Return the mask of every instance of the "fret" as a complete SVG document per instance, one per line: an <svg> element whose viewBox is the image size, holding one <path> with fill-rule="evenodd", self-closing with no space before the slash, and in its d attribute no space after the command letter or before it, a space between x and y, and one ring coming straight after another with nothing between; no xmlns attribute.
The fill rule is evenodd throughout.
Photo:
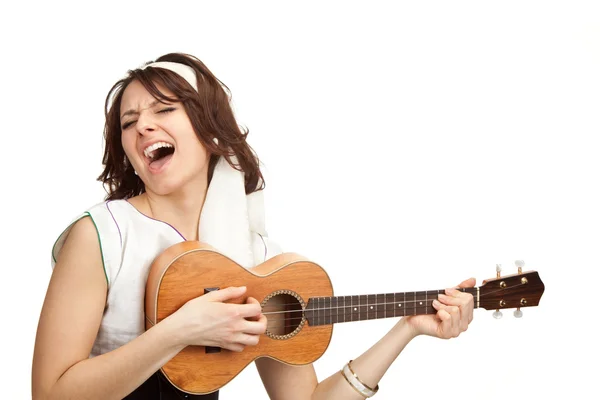
<svg viewBox="0 0 600 400"><path fill-rule="evenodd" d="M375 295L371 294L364 297L367 297L367 319L376 319L377 317L377 296Z"/></svg>
<svg viewBox="0 0 600 400"><path fill-rule="evenodd" d="M415 302L413 306L414 308L414 314L417 315L427 314L426 296L426 292L420 291L416 292L415 293Z"/></svg>
<svg viewBox="0 0 600 400"><path fill-rule="evenodd" d="M317 302L316 307L317 305L316 319L316 323L317 325L321 325L321 312L322 314L321 307L322 309L321 302L321 297L317 298Z"/></svg>
<svg viewBox="0 0 600 400"><path fill-rule="evenodd" d="M394 317L403 316L404 314L404 310L402 302L400 301L402 297L401 295L402 294L394 293L393 298L394 296L393 311L394 309L393 315Z"/></svg>
<svg viewBox="0 0 600 400"><path fill-rule="evenodd" d="M324 324L331 324L331 297L325 297L323 301L324 303Z"/></svg>
<svg viewBox="0 0 600 400"><path fill-rule="evenodd" d="M426 313L429 314L436 314L437 310L432 306L433 300L437 299L440 292L440 290L435 290L431 291L427 291L427 306Z"/></svg>
<svg viewBox="0 0 600 400"><path fill-rule="evenodd" d="M335 323L339 322L339 314L338 301L338 297L332 297L331 300L331 315L332 313L331 322Z"/></svg>
<svg viewBox="0 0 600 400"><path fill-rule="evenodd" d="M385 315L385 294L378 294L375 296L376 302L376 318L380 319L382 318L386 318Z"/></svg>
<svg viewBox="0 0 600 400"><path fill-rule="evenodd" d="M309 325L314 325L314 313L313 309L314 303L314 299L309 299L309 301L306 308L304 312L306 318L309 322Z"/></svg>
<svg viewBox="0 0 600 400"><path fill-rule="evenodd" d="M384 314L384 318L393 317L395 317L395 296L393 293L389 293L384 295L385 299L385 304L384 306L385 310Z"/></svg>
<svg viewBox="0 0 600 400"><path fill-rule="evenodd" d="M359 312L358 316L358 320L361 321L367 319L367 296L361 295L362 296L358 296Z"/></svg>
<svg viewBox="0 0 600 400"><path fill-rule="evenodd" d="M356 296L351 296L351 303L352 307L351 311L352 315L352 321L356 321L358 320L359 312L358 314L359 308L359 296L358 296L354 295Z"/></svg>
<svg viewBox="0 0 600 400"><path fill-rule="evenodd" d="M416 315L415 302L416 297L415 296L416 292L406 292L402 294L404 298L404 303L403 307L405 307L404 314L405 316L412 315Z"/></svg>
<svg viewBox="0 0 600 400"><path fill-rule="evenodd" d="M344 311L345 315L345 321L343 322L352 321L352 319L351 296L345 296L345 307Z"/></svg>

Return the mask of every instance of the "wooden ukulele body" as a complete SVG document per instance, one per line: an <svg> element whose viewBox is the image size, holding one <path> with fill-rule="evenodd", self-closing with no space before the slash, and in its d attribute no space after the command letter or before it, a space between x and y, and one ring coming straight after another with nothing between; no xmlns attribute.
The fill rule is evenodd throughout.
<svg viewBox="0 0 600 400"><path fill-rule="evenodd" d="M260 357L269 357L293 365L301 365L314 362L325 352L331 340L333 325L310 326L298 311L303 309L310 297L333 296L332 284L326 272L318 265L297 254L287 253L276 256L251 269L246 269L220 253L209 245L194 241L186 241L172 246L163 252L153 263L147 280L145 306L147 330L169 316L191 299L204 295L207 290L222 289L233 286L248 286L244 298L234 299L231 303L243 303L247 297L255 297L265 309L280 310L268 316L267 334L261 335L258 345L246 347L241 353L201 346L188 346L162 367L162 372L171 383L182 391L192 394L206 394L216 391L231 380L253 361Z"/></svg>

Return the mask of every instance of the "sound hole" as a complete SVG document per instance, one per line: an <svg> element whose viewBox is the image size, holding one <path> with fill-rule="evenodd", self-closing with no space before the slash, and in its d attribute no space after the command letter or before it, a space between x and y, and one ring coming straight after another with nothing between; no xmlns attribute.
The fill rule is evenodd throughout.
<svg viewBox="0 0 600 400"><path fill-rule="evenodd" d="M263 313L267 318L267 329L266 334L270 337L276 339L288 339L300 331L304 323L303 306L301 298L297 294L286 291L285 293L277 292L268 297L263 304Z"/></svg>

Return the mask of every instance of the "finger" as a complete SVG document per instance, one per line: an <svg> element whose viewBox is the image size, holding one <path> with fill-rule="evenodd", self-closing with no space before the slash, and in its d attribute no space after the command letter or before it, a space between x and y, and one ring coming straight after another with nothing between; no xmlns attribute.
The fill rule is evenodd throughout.
<svg viewBox="0 0 600 400"><path fill-rule="evenodd" d="M450 310L448 311L450 314L452 318L451 335L451 337L457 337L461 331L462 317L461 309L460 308L455 306L451 306Z"/></svg>
<svg viewBox="0 0 600 400"><path fill-rule="evenodd" d="M476 283L476 279L474 278L470 278L462 282L458 285L458 288L467 288L474 287Z"/></svg>
<svg viewBox="0 0 600 400"><path fill-rule="evenodd" d="M451 295L439 294L438 295L438 300L442 303L449 306L461 306L466 303L465 299L464 299L460 297L455 297Z"/></svg>
<svg viewBox="0 0 600 400"><path fill-rule="evenodd" d="M240 287L230 287L223 289L212 291L208 293L203 296L206 300L210 301L219 302L224 302L224 301L237 298L243 295L246 291L246 286Z"/></svg>
<svg viewBox="0 0 600 400"><path fill-rule="evenodd" d="M443 322L441 323L446 323L447 321L451 321L451 315L445 310L439 310L437 313L438 318Z"/></svg>
<svg viewBox="0 0 600 400"><path fill-rule="evenodd" d="M259 305L260 307L260 303L256 299L252 297L248 297L246 301L246 304L252 304ZM261 313L255 316L247 317L246 318L251 321L259 321L261 317L262 315L263 317L262 310L262 306L261 308Z"/></svg>
<svg viewBox="0 0 600 400"><path fill-rule="evenodd" d="M236 352L241 352L244 350L245 346L236 343L233 343L229 344L223 345L223 347L221 348Z"/></svg>
<svg viewBox="0 0 600 400"><path fill-rule="evenodd" d="M234 305L237 309L238 315L243 318L259 318L262 314L262 307L258 303L242 304L238 304Z"/></svg>
<svg viewBox="0 0 600 400"><path fill-rule="evenodd" d="M445 294L438 296L439 299L444 298L449 300L447 301L451 301L455 302L456 300L451 299L457 299L463 306L473 301L473 296L471 293L465 292L452 288L445 289Z"/></svg>
<svg viewBox="0 0 600 400"><path fill-rule="evenodd" d="M460 308L456 306L449 306L442 303L434 299L433 304L434 308L438 310L437 316L441 321L439 328L439 336L445 338L455 337L459 334L460 318Z"/></svg>
<svg viewBox="0 0 600 400"><path fill-rule="evenodd" d="M445 309L440 309L436 315L441 321L438 327L438 336L441 338L449 338L450 336L449 332L451 332L452 321L452 317Z"/></svg>
<svg viewBox="0 0 600 400"><path fill-rule="evenodd" d="M452 310L453 309L457 309L457 307L453 306L449 306L444 304L437 300L433 300L432 304L435 309L439 311L438 312L437 314L440 319L440 320L444 322L452 318L451 314Z"/></svg>
<svg viewBox="0 0 600 400"><path fill-rule="evenodd" d="M244 333L249 334L257 335L264 334L266 330L267 324L267 317L263 316L257 321L244 321L242 326L240 330Z"/></svg>
<svg viewBox="0 0 600 400"><path fill-rule="evenodd" d="M267 326L268 321L267 317L263 314L261 314L260 318L259 316L259 321L257 321L263 324L264 324L265 328L265 331Z"/></svg>
<svg viewBox="0 0 600 400"><path fill-rule="evenodd" d="M259 335L254 335L242 333L238 333L235 338L234 343L243 345L244 346L254 346L258 344L259 342Z"/></svg>
<svg viewBox="0 0 600 400"><path fill-rule="evenodd" d="M246 304L260 304L257 299L256 299L253 297L248 297L246 300Z"/></svg>
<svg viewBox="0 0 600 400"><path fill-rule="evenodd" d="M452 296L441 294L438 295L438 299L444 304L446 305L459 307L461 319L460 323L460 327L461 331L466 331L468 327L468 324L472 321L473 317L474 300L472 295L468 293L463 293L450 288L449 292L455 294L456 296Z"/></svg>

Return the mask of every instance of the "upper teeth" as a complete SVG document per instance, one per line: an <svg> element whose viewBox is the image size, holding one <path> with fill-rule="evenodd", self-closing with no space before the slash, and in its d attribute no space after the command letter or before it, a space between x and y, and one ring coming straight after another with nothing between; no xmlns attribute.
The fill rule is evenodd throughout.
<svg viewBox="0 0 600 400"><path fill-rule="evenodd" d="M153 152L159 148L166 147L172 147L174 146L170 144L165 142L158 142L149 146L144 149L144 155L149 158L151 158Z"/></svg>

